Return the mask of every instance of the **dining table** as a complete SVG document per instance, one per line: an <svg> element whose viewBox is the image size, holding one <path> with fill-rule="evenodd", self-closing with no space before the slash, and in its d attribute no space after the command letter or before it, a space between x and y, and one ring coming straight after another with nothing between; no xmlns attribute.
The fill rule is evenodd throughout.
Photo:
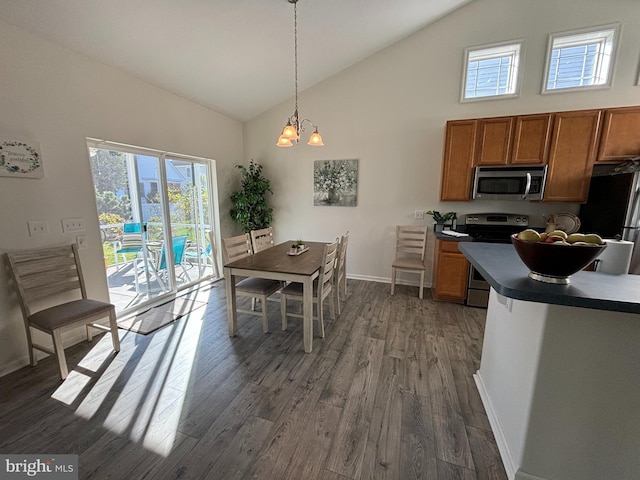
<svg viewBox="0 0 640 480"><path fill-rule="evenodd" d="M305 353L311 353L313 344L313 288L314 280L319 276L324 250L326 243L320 242L304 242L305 250L301 253L293 254L291 246L298 242L291 240L224 265L224 273L226 289L227 315L229 334L233 338L237 333L237 318L235 284L237 276L262 278L301 283L303 287L303 343Z"/></svg>

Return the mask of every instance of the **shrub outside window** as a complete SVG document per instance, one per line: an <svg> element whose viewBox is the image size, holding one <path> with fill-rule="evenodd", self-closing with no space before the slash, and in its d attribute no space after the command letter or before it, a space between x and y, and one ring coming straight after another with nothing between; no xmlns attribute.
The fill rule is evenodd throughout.
<svg viewBox="0 0 640 480"><path fill-rule="evenodd" d="M578 89L605 88L610 86L615 55L616 42L619 29L619 24L583 30L553 34L549 36L542 93L546 93L559 90Z"/></svg>
<svg viewBox="0 0 640 480"><path fill-rule="evenodd" d="M461 97L461 101L467 101L509 97L514 97L518 96L520 54L522 42L512 43L479 47L473 47L465 49L465 69Z"/></svg>

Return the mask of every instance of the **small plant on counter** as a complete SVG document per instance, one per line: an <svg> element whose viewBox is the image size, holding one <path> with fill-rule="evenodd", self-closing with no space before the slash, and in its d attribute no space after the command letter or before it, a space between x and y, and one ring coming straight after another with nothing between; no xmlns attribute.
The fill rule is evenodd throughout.
<svg viewBox="0 0 640 480"><path fill-rule="evenodd" d="M426 214L431 215L436 223L443 225L448 222L452 220L456 217L456 212L449 212L442 214L438 211L430 210L425 212Z"/></svg>

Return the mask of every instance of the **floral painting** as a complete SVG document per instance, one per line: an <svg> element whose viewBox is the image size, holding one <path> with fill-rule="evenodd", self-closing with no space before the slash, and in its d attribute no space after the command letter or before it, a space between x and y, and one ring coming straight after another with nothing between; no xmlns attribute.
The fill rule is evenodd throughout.
<svg viewBox="0 0 640 480"><path fill-rule="evenodd" d="M352 160L319 160L314 162L314 206L356 206L357 194L357 177L358 161L354 159Z"/></svg>

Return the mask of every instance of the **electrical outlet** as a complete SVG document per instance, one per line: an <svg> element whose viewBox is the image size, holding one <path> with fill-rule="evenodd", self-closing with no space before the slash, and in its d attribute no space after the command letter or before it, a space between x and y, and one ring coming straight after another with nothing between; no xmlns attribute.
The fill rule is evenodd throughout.
<svg viewBox="0 0 640 480"><path fill-rule="evenodd" d="M62 227L64 233L72 232L85 231L84 218L79 217L77 218L62 219Z"/></svg>
<svg viewBox="0 0 640 480"><path fill-rule="evenodd" d="M422 210L415 210L414 213L414 219L423 219L424 217L424 211Z"/></svg>
<svg viewBox="0 0 640 480"><path fill-rule="evenodd" d="M49 235L49 228L48 223L45 219L41 221L28 221L29 236L45 235Z"/></svg>
<svg viewBox="0 0 640 480"><path fill-rule="evenodd" d="M87 238L86 235L78 235L80 236L76 236L76 244L79 249L83 249L88 248Z"/></svg>

